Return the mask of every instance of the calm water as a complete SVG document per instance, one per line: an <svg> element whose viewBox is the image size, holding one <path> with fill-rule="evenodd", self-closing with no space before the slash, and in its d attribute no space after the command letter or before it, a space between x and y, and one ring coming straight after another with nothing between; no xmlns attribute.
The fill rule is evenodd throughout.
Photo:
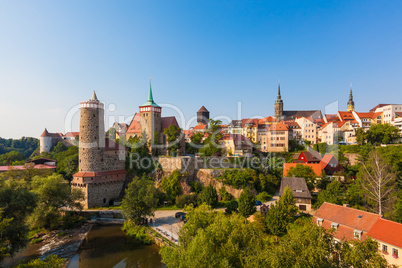
<svg viewBox="0 0 402 268"><path fill-rule="evenodd" d="M97 226L95 225L89 233L86 240L83 243L78 254L73 258L67 268L90 268L114 267L118 268L123 267L129 267L154 268L165 267L161 262L161 257L158 252L159 251L159 247L155 245L143 245L132 239L126 236L122 230L120 225L111 225Z"/></svg>

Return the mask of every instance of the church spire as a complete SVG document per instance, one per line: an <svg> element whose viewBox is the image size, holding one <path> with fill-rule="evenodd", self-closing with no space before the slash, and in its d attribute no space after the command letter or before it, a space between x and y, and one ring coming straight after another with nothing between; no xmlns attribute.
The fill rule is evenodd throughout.
<svg viewBox="0 0 402 268"><path fill-rule="evenodd" d="M150 79L150 86L148 100L150 102L154 102L153 99L152 89L151 82L151 76Z"/></svg>
<svg viewBox="0 0 402 268"><path fill-rule="evenodd" d="M281 99L280 86L280 82L278 82L278 94L277 99Z"/></svg>
<svg viewBox="0 0 402 268"><path fill-rule="evenodd" d="M350 84L350 91L349 100L347 104L347 111L354 111L354 103L353 99L352 84Z"/></svg>

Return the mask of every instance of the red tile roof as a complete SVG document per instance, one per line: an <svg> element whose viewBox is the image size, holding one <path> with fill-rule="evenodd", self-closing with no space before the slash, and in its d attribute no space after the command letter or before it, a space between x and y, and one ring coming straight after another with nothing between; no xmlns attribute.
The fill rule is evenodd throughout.
<svg viewBox="0 0 402 268"><path fill-rule="evenodd" d="M271 116L266 117L261 119L259 119L258 123L261 124L263 124L271 122L277 122L277 120Z"/></svg>
<svg viewBox="0 0 402 268"><path fill-rule="evenodd" d="M306 163L302 163L300 164L304 166L308 166L312 168L317 177L321 176L322 170L321 165L318 163L311 163L313 164ZM289 170L289 169L293 167L293 168L297 167L295 166L301 163L285 163L284 162L283 169L283 176L286 177Z"/></svg>
<svg viewBox="0 0 402 268"><path fill-rule="evenodd" d="M3 172L11 170L25 170L26 168L26 166L24 165L19 165L17 166L0 166L0 172ZM56 169L56 167L57 166L53 165L37 164L39 165L34 165L34 169Z"/></svg>
<svg viewBox="0 0 402 268"><path fill-rule="evenodd" d="M344 111L338 111L339 117L340 117L342 121L351 121L353 123L358 123L354 117L353 113L352 112Z"/></svg>
<svg viewBox="0 0 402 268"><path fill-rule="evenodd" d="M388 220L380 218L375 223L369 231L367 235L377 240L402 248L402 224Z"/></svg>
<svg viewBox="0 0 402 268"><path fill-rule="evenodd" d="M106 171L88 172L78 172L73 175L73 177L91 177L102 176L115 175L122 174L126 174L126 171L124 170L108 170L110 171Z"/></svg>
<svg viewBox="0 0 402 268"><path fill-rule="evenodd" d="M378 104L378 105L371 109L369 112L376 112L374 111L378 108L380 108L384 106L391 105L389 104Z"/></svg>
<svg viewBox="0 0 402 268"><path fill-rule="evenodd" d="M354 230L358 230L363 231L362 240L363 240L369 231L371 229L378 219L383 216L376 214L363 211L351 208L324 202L318 210L314 216L314 221L318 218L324 219L323 220L322 226L327 229L331 228L331 223L337 223L340 225L334 235L335 238L343 240L349 240L354 238Z"/></svg>
<svg viewBox="0 0 402 268"><path fill-rule="evenodd" d="M202 130L206 129L206 125L196 125L194 128L194 130Z"/></svg>
<svg viewBox="0 0 402 268"><path fill-rule="evenodd" d="M128 134L139 133L141 132L140 121L140 114L138 113L136 113L133 117L132 121L131 121L127 131L126 133Z"/></svg>
<svg viewBox="0 0 402 268"><path fill-rule="evenodd" d="M279 124L274 124L269 127L269 131L288 131L289 129L287 125L286 124L278 123Z"/></svg>
<svg viewBox="0 0 402 268"><path fill-rule="evenodd" d="M79 132L68 132L63 136L68 137L74 137L79 136Z"/></svg>

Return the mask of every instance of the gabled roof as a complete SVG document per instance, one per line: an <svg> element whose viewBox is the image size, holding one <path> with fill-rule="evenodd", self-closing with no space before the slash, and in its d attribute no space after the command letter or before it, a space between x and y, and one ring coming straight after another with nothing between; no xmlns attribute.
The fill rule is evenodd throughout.
<svg viewBox="0 0 402 268"><path fill-rule="evenodd" d="M402 248L402 224L381 218L377 219L377 220L369 231L367 235L377 240Z"/></svg>
<svg viewBox="0 0 402 268"><path fill-rule="evenodd" d="M197 111L200 112L210 112L203 106Z"/></svg>
<svg viewBox="0 0 402 268"><path fill-rule="evenodd" d="M170 125L174 125L178 127L179 127L178 123L175 117L176 116L172 116L168 117L162 117L161 120L161 130L163 134L163 130L168 128Z"/></svg>
<svg viewBox="0 0 402 268"><path fill-rule="evenodd" d="M339 162L338 161L333 155L329 154L325 154L321 160L320 163L322 167L323 168L324 168L332 161L335 165L339 165Z"/></svg>
<svg viewBox="0 0 402 268"><path fill-rule="evenodd" d="M283 121L282 123L287 125L289 129L300 129L300 127L298 123L294 121Z"/></svg>
<svg viewBox="0 0 402 268"><path fill-rule="evenodd" d="M66 137L74 137L79 136L80 132L68 132L63 136Z"/></svg>
<svg viewBox="0 0 402 268"><path fill-rule="evenodd" d="M319 152L313 150L311 151L304 151L299 155L304 155L308 163L309 162L316 162L321 160L321 156Z"/></svg>
<svg viewBox="0 0 402 268"><path fill-rule="evenodd" d="M338 111L338 114L341 119L341 121L351 121L353 123L358 123L354 117L353 112L345 111Z"/></svg>
<svg viewBox="0 0 402 268"><path fill-rule="evenodd" d="M128 134L133 133L139 133L141 132L140 121L140 114L138 113L136 113L133 117L132 121L131 121L127 131L126 133Z"/></svg>
<svg viewBox="0 0 402 268"><path fill-rule="evenodd" d="M280 197L283 193L287 185L292 191L292 193L295 198L305 198L312 199L311 195L304 178L288 177L283 177L281 181L280 191L279 193Z"/></svg>
<svg viewBox="0 0 402 268"><path fill-rule="evenodd" d="M263 124L273 122L277 122L277 120L271 116L269 116L264 118L263 118L258 121L259 124Z"/></svg>
<svg viewBox="0 0 402 268"><path fill-rule="evenodd" d="M359 230L363 231L367 233L373 226L378 219L382 217L381 215L367 212L360 210L342 206L324 202L321 206L316 212L315 217L324 219L331 222L335 222L341 225L349 227L352 231L351 236L344 237L348 239L353 238L353 230Z"/></svg>

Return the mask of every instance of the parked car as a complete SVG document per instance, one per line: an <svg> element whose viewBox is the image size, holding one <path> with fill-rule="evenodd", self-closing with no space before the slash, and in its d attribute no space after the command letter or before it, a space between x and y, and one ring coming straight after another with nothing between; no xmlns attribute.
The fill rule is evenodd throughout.
<svg viewBox="0 0 402 268"><path fill-rule="evenodd" d="M262 205L262 202L260 201L256 201L255 205L258 206Z"/></svg>
<svg viewBox="0 0 402 268"><path fill-rule="evenodd" d="M182 221L186 222L186 215L184 214L185 215L181 215L180 218Z"/></svg>
<svg viewBox="0 0 402 268"><path fill-rule="evenodd" d="M175 213L175 218L181 218L182 215L186 215L186 213L182 212L179 212Z"/></svg>

